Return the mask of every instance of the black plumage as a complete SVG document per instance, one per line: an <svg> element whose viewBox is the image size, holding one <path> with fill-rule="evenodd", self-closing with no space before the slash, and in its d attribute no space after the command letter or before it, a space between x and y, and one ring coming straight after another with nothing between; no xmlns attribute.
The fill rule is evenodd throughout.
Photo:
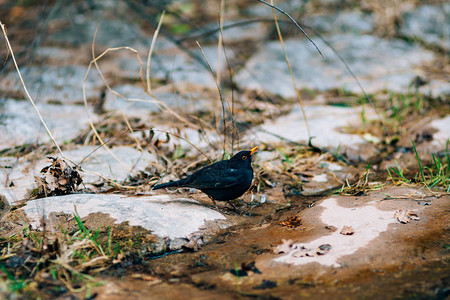
<svg viewBox="0 0 450 300"><path fill-rule="evenodd" d="M240 151L228 160L219 161L200 169L191 175L177 181L173 181L157 185L153 188L154 190L169 187L186 187L199 189L210 197L215 204L214 200L225 201L236 199L245 193L250 187L253 179L252 156L258 147L254 147L249 151Z"/></svg>

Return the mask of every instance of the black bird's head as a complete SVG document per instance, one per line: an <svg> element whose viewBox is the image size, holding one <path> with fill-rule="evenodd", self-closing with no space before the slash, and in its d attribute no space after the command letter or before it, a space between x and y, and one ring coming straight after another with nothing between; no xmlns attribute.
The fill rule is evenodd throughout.
<svg viewBox="0 0 450 300"><path fill-rule="evenodd" d="M252 156L254 152L258 149L258 147L254 147L249 151L241 151L236 154L231 158L229 159L230 163L236 164L240 166L251 166Z"/></svg>

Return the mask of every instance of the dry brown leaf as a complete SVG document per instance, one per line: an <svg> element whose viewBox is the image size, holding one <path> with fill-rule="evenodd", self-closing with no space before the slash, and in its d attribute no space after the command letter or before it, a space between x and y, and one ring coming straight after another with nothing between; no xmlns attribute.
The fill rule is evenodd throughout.
<svg viewBox="0 0 450 300"><path fill-rule="evenodd" d="M325 226L325 229L329 230L334 232L338 230L338 228L332 225L329 225Z"/></svg>
<svg viewBox="0 0 450 300"><path fill-rule="evenodd" d="M406 214L409 219L417 221L421 219L420 218L416 212L408 210L406 213Z"/></svg>
<svg viewBox="0 0 450 300"><path fill-rule="evenodd" d="M274 248L273 252L276 254L285 253L289 253L291 250L294 243L291 239L288 240L282 239L282 243Z"/></svg>
<svg viewBox="0 0 450 300"><path fill-rule="evenodd" d="M297 216L293 216L288 218L284 221L279 222L278 224L282 226L284 226L290 228L295 228L301 225L301 219Z"/></svg>
<svg viewBox="0 0 450 300"><path fill-rule="evenodd" d="M330 244L324 244L322 245L321 245L317 248L316 253L318 255L324 255L330 251L332 247Z"/></svg>
<svg viewBox="0 0 450 300"><path fill-rule="evenodd" d="M406 211L402 210L397 210L394 215L394 219L395 217L400 223L404 223L405 224L410 222L410 220L406 215Z"/></svg>
<svg viewBox="0 0 450 300"><path fill-rule="evenodd" d="M316 251L312 250L303 246L301 247L295 247L295 250L292 255L294 257L313 257L316 255Z"/></svg>
<svg viewBox="0 0 450 300"><path fill-rule="evenodd" d="M420 218L416 212L408 210L397 210L394 215L394 219L395 217L399 222L404 224L408 223L412 220L418 221Z"/></svg>
<svg viewBox="0 0 450 300"><path fill-rule="evenodd" d="M51 165L47 166L41 170L43 177L35 177L35 181L37 185L38 189L37 197L46 197L56 195L60 195L69 194L75 192L78 187L82 182L82 179L79 173L75 169L70 166L63 160L59 158L47 157L53 161Z"/></svg>
<svg viewBox="0 0 450 300"><path fill-rule="evenodd" d="M189 241L182 246L182 247L194 251L194 252L199 250L203 244L203 236L199 235L201 234L194 233L189 235L185 238Z"/></svg>
<svg viewBox="0 0 450 300"><path fill-rule="evenodd" d="M342 230L341 228L340 234L345 235L353 235L355 233L354 229L350 226L343 226Z"/></svg>

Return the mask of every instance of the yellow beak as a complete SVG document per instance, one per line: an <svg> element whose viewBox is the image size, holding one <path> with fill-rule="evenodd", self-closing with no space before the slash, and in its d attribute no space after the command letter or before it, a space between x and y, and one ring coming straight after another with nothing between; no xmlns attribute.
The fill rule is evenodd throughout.
<svg viewBox="0 0 450 300"><path fill-rule="evenodd" d="M258 148L258 146L254 147L250 150L250 155L254 155L253 154Z"/></svg>

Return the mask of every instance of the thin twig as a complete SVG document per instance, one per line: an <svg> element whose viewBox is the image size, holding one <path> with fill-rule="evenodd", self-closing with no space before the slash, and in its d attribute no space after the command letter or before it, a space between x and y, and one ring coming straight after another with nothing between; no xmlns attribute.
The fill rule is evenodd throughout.
<svg viewBox="0 0 450 300"><path fill-rule="evenodd" d="M150 73L150 68L151 58L156 40L162 24L165 15L165 11L163 11L161 15L160 20L153 36L149 52L148 56L146 73L147 87L147 91L150 92L151 92Z"/></svg>
<svg viewBox="0 0 450 300"><path fill-rule="evenodd" d="M230 83L232 87L231 92L231 118L234 131L237 137L237 151L239 151L240 142L240 138L237 126L234 117L234 102L235 104L234 91L233 78L230 61L229 61L227 53L224 39L222 39L222 45L224 53L224 54L227 64L228 71L230 79ZM231 149L234 150L234 135L232 135L231 145ZM220 30L220 33L223 37L223 32L224 31ZM230 110L230 107L227 108ZM228 101L227 104L229 106Z"/></svg>
<svg viewBox="0 0 450 300"><path fill-rule="evenodd" d="M288 58L283 39L276 16L275 9L271 9L273 10L274 20L277 31L281 45L282 46L286 62L288 66L291 77L297 97L298 100L301 107L302 113L304 118L308 136L310 140L311 139L311 135L310 130L305 111L299 90L297 87L294 75ZM272 5L273 4L273 0L271 0Z"/></svg>
<svg viewBox="0 0 450 300"><path fill-rule="evenodd" d="M324 57L322 53L318 47L314 42L303 29L290 15L283 10L262 0L256 0L278 11L283 14L291 20L296 26L314 46L321 56L322 56L323 59Z"/></svg>
<svg viewBox="0 0 450 300"><path fill-rule="evenodd" d="M211 75L212 75L217 87L221 103L222 107L223 118L224 126L224 133L223 150L225 154L226 144L226 115L224 102L224 98L222 94L222 92L218 83L214 72L202 48L198 42L196 42L201 51L202 54L209 68Z"/></svg>

